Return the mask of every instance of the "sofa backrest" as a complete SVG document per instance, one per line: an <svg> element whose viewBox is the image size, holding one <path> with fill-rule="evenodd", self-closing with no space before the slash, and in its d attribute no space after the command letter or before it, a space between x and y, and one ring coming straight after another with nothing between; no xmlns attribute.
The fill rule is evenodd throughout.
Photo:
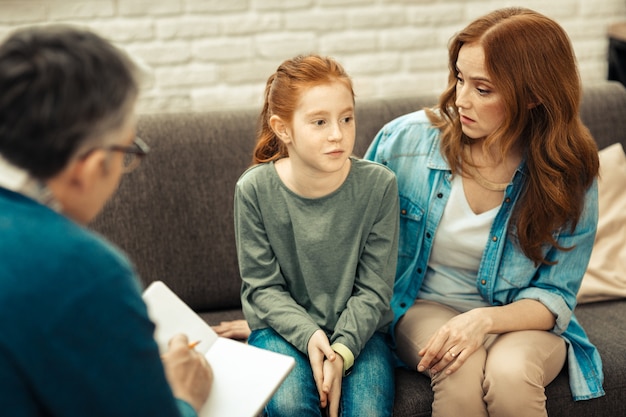
<svg viewBox="0 0 626 417"><path fill-rule="evenodd" d="M233 205L234 186L241 173L249 166L254 145L258 109L247 108L235 111L218 111L201 113L140 115L138 122L138 134L151 146L152 151L137 170L123 178L118 192L91 226L125 250L133 261L144 284L159 279L165 282L196 311L208 311L238 308L240 284L234 240ZM585 88L581 116L601 147L620 141L626 149L626 90L620 83L606 83ZM387 122L400 115L436 104L438 98L433 95L408 98L369 100L357 103L357 135L355 154L361 157L379 129Z"/></svg>

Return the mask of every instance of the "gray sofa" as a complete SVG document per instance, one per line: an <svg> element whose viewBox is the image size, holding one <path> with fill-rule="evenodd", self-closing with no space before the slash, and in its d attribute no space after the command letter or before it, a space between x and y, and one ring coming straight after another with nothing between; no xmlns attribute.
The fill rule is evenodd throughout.
<svg viewBox="0 0 626 417"><path fill-rule="evenodd" d="M235 111L175 114L141 115L138 122L138 135L152 146L152 151L139 169L123 178L119 191L92 226L128 252L145 284L158 279L163 280L210 324L216 324L223 320L242 318L239 296L240 283L234 241L232 205L235 181L250 163L255 137L257 109L248 108ZM547 388L547 407L550 416L626 416L626 349L626 299L577 306L576 313L599 350L604 362L606 397L575 403L571 398L565 369ZM626 89L619 83L607 82L585 88L581 116L601 148L618 141L626 148ZM418 96L406 98L357 101L357 140L355 153L360 156L384 123L398 116L436 103L436 96ZM398 369L394 416L429 416L432 398L428 379L413 371Z"/></svg>

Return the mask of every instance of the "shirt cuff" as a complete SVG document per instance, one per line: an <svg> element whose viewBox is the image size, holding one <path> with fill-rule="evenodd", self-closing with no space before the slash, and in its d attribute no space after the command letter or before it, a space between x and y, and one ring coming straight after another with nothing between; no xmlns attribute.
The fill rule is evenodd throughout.
<svg viewBox="0 0 626 417"><path fill-rule="evenodd" d="M354 362L354 356L348 347L341 343L333 343L331 346L332 349L343 358L343 376L349 375L352 370Z"/></svg>
<svg viewBox="0 0 626 417"><path fill-rule="evenodd" d="M175 398L177 406L180 412L182 417L198 417L197 413L193 407L186 401L179 398Z"/></svg>

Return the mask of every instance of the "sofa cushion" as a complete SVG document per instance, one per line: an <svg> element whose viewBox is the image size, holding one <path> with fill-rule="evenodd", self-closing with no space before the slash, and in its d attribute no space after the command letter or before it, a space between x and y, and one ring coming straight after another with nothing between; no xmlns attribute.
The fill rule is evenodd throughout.
<svg viewBox="0 0 626 417"><path fill-rule="evenodd" d="M598 182L598 195L599 215L597 232L591 257L578 296L578 303L593 302L626 297L626 194L623 189L626 184L626 156L620 143L616 143L600 151L600 176Z"/></svg>

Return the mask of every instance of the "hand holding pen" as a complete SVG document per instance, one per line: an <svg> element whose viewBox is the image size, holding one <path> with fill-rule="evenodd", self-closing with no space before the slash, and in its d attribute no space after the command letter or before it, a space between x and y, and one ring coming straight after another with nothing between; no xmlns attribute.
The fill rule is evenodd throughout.
<svg viewBox="0 0 626 417"><path fill-rule="evenodd" d="M175 336L170 340L167 352L161 356L164 366L167 379L175 396L187 402L198 412L208 397L213 380L213 372L205 357L199 352L194 349L201 341L190 342L185 335L180 334Z"/></svg>

